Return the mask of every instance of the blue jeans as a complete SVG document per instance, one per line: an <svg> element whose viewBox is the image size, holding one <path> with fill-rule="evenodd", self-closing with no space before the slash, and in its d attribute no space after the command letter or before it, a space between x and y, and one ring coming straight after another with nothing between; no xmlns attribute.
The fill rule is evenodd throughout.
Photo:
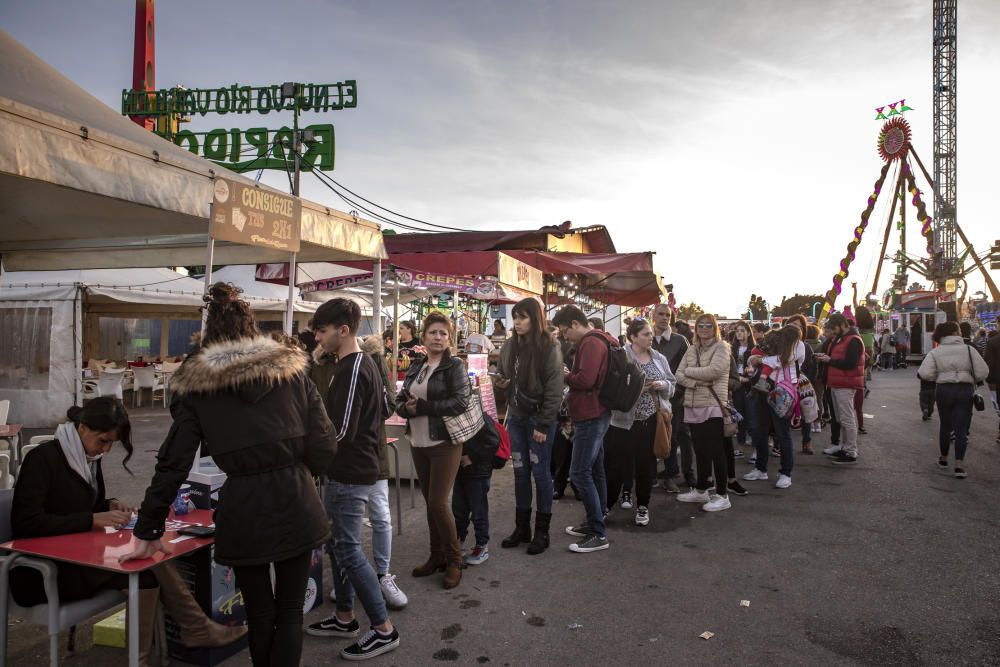
<svg viewBox="0 0 1000 667"><path fill-rule="evenodd" d="M471 517L475 533L475 545L480 547L489 544L489 510L488 493L490 489L491 481L490 477L475 478L470 475L460 472L456 478L452 493L452 511L455 518L456 529L459 540L463 543L467 535Z"/></svg>
<svg viewBox="0 0 1000 667"><path fill-rule="evenodd" d="M604 511L607 506L607 489L603 458L603 441L610 424L610 411L605 411L600 417L582 422L574 422L574 435L570 477L582 498L586 511L589 530L600 537L605 537Z"/></svg>
<svg viewBox="0 0 1000 667"><path fill-rule="evenodd" d="M373 531L372 538L372 554L379 575L388 574L390 569L392 538L392 527L389 500L389 493L388 480L378 480L374 486L368 500L369 501L368 512Z"/></svg>
<svg viewBox="0 0 1000 667"><path fill-rule="evenodd" d="M533 438L535 417L510 415L505 424L510 436L511 446L511 458L515 479L515 494L516 508L522 510L532 510L532 490L531 481L534 477L535 492L537 496L537 511L550 514L552 509L553 493L553 481L550 466L553 443L557 426L555 421L550 427L545 441L541 443L535 442Z"/></svg>
<svg viewBox="0 0 1000 667"><path fill-rule="evenodd" d="M794 462L790 418L779 418L766 403L766 399L762 397L757 399L759 403L757 415L766 419L765 425L758 429L758 435L753 439L756 452L756 460L755 467L762 472L767 472L770 449L768 445L768 426L773 425L774 433L774 440L781 453L781 465L778 473L791 477Z"/></svg>
<svg viewBox="0 0 1000 667"><path fill-rule="evenodd" d="M388 617L377 575L362 551L361 534L364 509L375 485L344 484L329 479L324 485L324 504L331 523L332 537L326 546L331 558L337 611L352 613L355 591L359 597L372 625L377 626L384 624Z"/></svg>

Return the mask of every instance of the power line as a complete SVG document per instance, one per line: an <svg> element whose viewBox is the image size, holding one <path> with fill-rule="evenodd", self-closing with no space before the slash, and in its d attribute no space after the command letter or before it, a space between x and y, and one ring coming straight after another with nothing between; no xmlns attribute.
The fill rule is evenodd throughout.
<svg viewBox="0 0 1000 667"><path fill-rule="evenodd" d="M477 231L468 229L446 226L433 223L401 214L396 212L366 198L354 192L345 186L328 176L327 177L331 182L359 199L388 213L407 220L443 230L464 232L467 231Z"/></svg>

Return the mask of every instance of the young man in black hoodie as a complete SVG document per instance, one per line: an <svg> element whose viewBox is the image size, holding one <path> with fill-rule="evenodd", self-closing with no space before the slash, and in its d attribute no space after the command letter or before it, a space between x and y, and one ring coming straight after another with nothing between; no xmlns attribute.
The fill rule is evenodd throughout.
<svg viewBox="0 0 1000 667"><path fill-rule="evenodd" d="M356 591L371 622L371 630L341 652L342 657L352 660L368 659L395 649L399 644L399 634L390 622L376 573L362 551L361 532L364 509L379 477L379 443L382 425L388 412L387 397L380 371L370 356L362 352L356 336L361 317L359 306L350 300L338 298L324 303L314 315L314 330L318 344L338 358L328 390L327 404L338 442L338 453L327 473L323 498L331 523L333 545L330 549L336 597L336 611L331 617L307 627L307 633L315 636L356 637L361 629L352 609Z"/></svg>

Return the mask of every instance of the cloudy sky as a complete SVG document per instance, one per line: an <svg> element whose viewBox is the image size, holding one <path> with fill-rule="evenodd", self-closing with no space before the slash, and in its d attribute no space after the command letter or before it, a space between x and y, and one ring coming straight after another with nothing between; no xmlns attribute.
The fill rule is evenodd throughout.
<svg viewBox="0 0 1000 667"><path fill-rule="evenodd" d="M659 271L684 303L693 300L712 311L737 317L753 291L777 304L785 294L826 292L880 169L874 108L905 97L917 152L932 169L931 0L767 0L423 2L288 0L172 1L157 4L157 86L210 86L358 80L359 107L307 119L336 124L336 179L356 192L395 211L443 225L472 229L520 229L571 220L577 227L602 224L610 229L619 251L654 250ZM134 3L117 0L0 0L0 26L69 77L117 110L121 89L131 85ZM993 154L1000 145L993 121L1000 56L1000 4L994 0L961 0L959 20L959 222L980 251L1000 235L993 200ZM869 290L888 210L888 196L878 205L851 271L861 294ZM189 129L283 124L274 116L198 118ZM303 196L342 209L348 208L313 177L304 178ZM917 225L911 225L909 249L920 248ZM893 269L887 264L879 290L886 288ZM979 277L970 280L971 291L983 287ZM279 173L264 177L280 187Z"/></svg>

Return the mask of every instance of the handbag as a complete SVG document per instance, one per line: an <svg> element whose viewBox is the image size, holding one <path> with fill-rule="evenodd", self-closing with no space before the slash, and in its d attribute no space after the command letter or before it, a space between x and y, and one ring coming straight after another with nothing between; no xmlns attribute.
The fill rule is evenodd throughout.
<svg viewBox="0 0 1000 667"><path fill-rule="evenodd" d="M738 423L743 417L729 405L723 405L713 387L709 387L709 391L718 403L723 415L723 435L726 437L734 437L738 432Z"/></svg>
<svg viewBox="0 0 1000 667"><path fill-rule="evenodd" d="M672 444L672 412L664 410L658 410L656 416L656 424L653 449L655 458L661 459L665 459L670 456Z"/></svg>
<svg viewBox="0 0 1000 667"><path fill-rule="evenodd" d="M966 348L969 356L970 366L970 373L973 378L973 389L972 404L976 411L985 411L985 401L983 396L978 393L978 389L975 383L975 366L971 355L971 351L967 345Z"/></svg>
<svg viewBox="0 0 1000 667"><path fill-rule="evenodd" d="M472 392L470 396L467 408L458 415L441 417L452 443L457 444L464 443L476 435L485 424L483 411L480 397L478 393Z"/></svg>

